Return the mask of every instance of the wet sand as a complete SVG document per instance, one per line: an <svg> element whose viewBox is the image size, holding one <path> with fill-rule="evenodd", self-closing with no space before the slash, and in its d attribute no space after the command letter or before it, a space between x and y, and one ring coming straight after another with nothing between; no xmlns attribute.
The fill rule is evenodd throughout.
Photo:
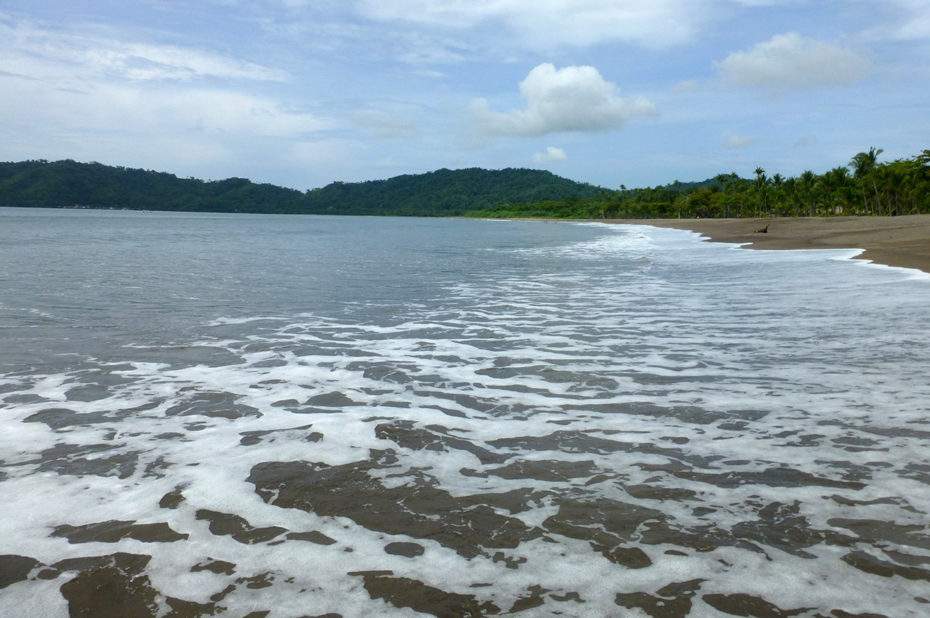
<svg viewBox="0 0 930 618"><path fill-rule="evenodd" d="M896 217L823 217L744 219L691 219L607 220L612 223L645 224L658 227L691 230L708 237L712 242L751 243L748 247L754 249L822 249L859 248L865 251L856 258L890 266L918 269L930 274L930 215L911 215ZM767 227L767 234L757 231Z"/></svg>

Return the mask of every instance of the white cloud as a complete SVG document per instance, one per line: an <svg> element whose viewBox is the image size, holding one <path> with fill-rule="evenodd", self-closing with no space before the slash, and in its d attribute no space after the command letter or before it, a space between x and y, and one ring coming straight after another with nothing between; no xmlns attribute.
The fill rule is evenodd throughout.
<svg viewBox="0 0 930 618"><path fill-rule="evenodd" d="M534 163L541 164L564 161L568 158L564 150L558 147L548 146L545 152L537 152L533 154L532 159Z"/></svg>
<svg viewBox="0 0 930 618"><path fill-rule="evenodd" d="M643 97L619 98L617 87L604 79L593 66L571 66L557 70L552 64L546 63L536 66L518 86L527 103L526 109L507 112L492 111L486 99L475 99L471 104L472 118L485 133L495 135L536 136L559 131L600 131L617 128L633 117L655 113L655 106Z"/></svg>
<svg viewBox="0 0 930 618"><path fill-rule="evenodd" d="M759 139L755 136L747 135L733 134L728 137L726 141L726 146L729 148L743 148L756 143Z"/></svg>
<svg viewBox="0 0 930 618"><path fill-rule="evenodd" d="M41 79L84 80L101 78L139 81L156 80L183 81L207 78L254 81L286 81L290 78L286 72L246 61L199 49L169 45L125 42L116 37L101 36L97 30L85 32L70 32L54 31L26 22L15 23L10 20L0 24L0 38L6 42L0 50L0 62L18 73Z"/></svg>
<svg viewBox="0 0 930 618"><path fill-rule="evenodd" d="M170 135L185 141L197 136L201 141L218 143L261 138L291 138L303 136L332 127L328 121L305 111L290 108L272 98L218 89L170 87L140 87L136 84L88 83L82 91L61 88L57 84L0 75L0 91L17 93L18 97L0 97L0 116L9 120L8 135L45 144L50 148L67 152L72 148L69 144L84 142L92 143L119 134L123 144L145 142L154 139L165 141ZM41 106L34 105L33 101L43 101Z"/></svg>
<svg viewBox="0 0 930 618"><path fill-rule="evenodd" d="M115 42L100 42L82 53L86 64L89 68L135 80L188 80L200 78L218 78L236 80L287 82L288 76L286 72L244 61L238 60L199 50L162 45L127 44Z"/></svg>
<svg viewBox="0 0 930 618"><path fill-rule="evenodd" d="M194 125L204 131L249 134L273 137L293 137L328 128L330 123L317 116L297 109L290 109L279 101L266 97L222 90L200 89L189 89L159 94L130 91L125 103L127 108L170 124L177 128Z"/></svg>
<svg viewBox="0 0 930 618"><path fill-rule="evenodd" d="M706 5L689 0L561 0L405 0L358 0L358 9L366 17L382 20L411 22L436 27L459 29L498 24L517 34L523 44L536 48L567 44L581 46L613 41L623 41L651 48L664 48L692 40L699 26L708 20L712 11Z"/></svg>
<svg viewBox="0 0 930 618"><path fill-rule="evenodd" d="M866 56L848 48L802 36L796 33L774 35L770 40L758 44L748 51L733 52L716 66L726 81L737 85L757 87L775 91L804 89L830 85L843 85L858 82L872 71L872 63Z"/></svg>
<svg viewBox="0 0 930 618"><path fill-rule="evenodd" d="M881 39L887 38L906 41L915 40L930 40L930 3L925 0L887 0L885 9L892 13L890 20L875 27L870 33L873 37Z"/></svg>
<svg viewBox="0 0 930 618"><path fill-rule="evenodd" d="M131 139L164 140L168 135L186 139L193 135L232 138L236 136L277 137L302 136L331 126L331 122L309 111L296 108L272 96L253 94L241 88L241 81L282 81L288 77L283 72L209 52L157 44L127 43L107 38L96 30L77 34L48 30L27 22L0 21L0 65L8 70L0 75L0 92L16 93L16 97L0 97L0 117L6 118L11 130L40 140L72 142L120 133Z"/></svg>

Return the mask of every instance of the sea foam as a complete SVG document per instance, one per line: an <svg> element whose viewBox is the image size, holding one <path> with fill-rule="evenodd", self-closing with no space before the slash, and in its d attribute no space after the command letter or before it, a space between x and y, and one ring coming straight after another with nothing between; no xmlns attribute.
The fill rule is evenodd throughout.
<svg viewBox="0 0 930 618"><path fill-rule="evenodd" d="M436 295L365 302L352 296L338 312L330 299L317 310L215 316L159 342L118 339L113 346L60 363L10 371L0 379L3 516L0 553L34 559L36 566L0 592L0 607L8 614L67 615L66 590L105 580L136 591L159 614L184 601L204 613L268 611L271 616L459 614L662 615L663 607L686 614L793 611L922 616L930 573L930 447L927 325L930 287L898 269L861 268L850 251L765 252L700 241L693 233L643 227L584 226L588 238L497 248L495 269L484 268L438 285ZM539 233L531 223L497 227Z"/></svg>

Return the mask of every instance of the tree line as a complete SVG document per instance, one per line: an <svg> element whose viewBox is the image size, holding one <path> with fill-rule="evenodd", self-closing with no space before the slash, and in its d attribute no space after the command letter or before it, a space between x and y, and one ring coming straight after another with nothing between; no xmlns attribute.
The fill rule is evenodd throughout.
<svg viewBox="0 0 930 618"><path fill-rule="evenodd" d="M930 149L908 159L880 162L881 149L874 147L854 155L848 163L818 175L808 170L794 178L756 168L753 178L743 178L732 172L694 183L677 182L657 187L611 190L565 179L543 170L520 169L486 170L477 168L448 170L356 183L337 182L305 192L239 178L211 181L179 177L168 173L67 160L52 162L42 160L0 163L0 206L104 208L146 210L304 214L419 216L460 216L518 218L696 218L859 215L897 215L930 213Z"/></svg>
<svg viewBox="0 0 930 618"><path fill-rule="evenodd" d="M589 184L575 182L542 170L520 169L489 170L471 168L456 170L442 169L422 174L397 176L386 180L377 180L358 183L334 183L307 192L304 205L305 211L317 214L335 214L412 216L460 216L469 211L494 208L504 203L528 203L543 200L561 200L596 196L602 189Z"/></svg>
<svg viewBox="0 0 930 618"><path fill-rule="evenodd" d="M559 177L547 171L524 169L487 170L477 168L458 170L443 169L423 174L398 176L390 179L355 183L335 182L323 187L303 192L268 184L259 184L243 178L209 181L179 177L168 173L67 160L59 161L35 160L0 164L0 206L41 207L71 207L176 211L355 215L432 216L459 216L470 210L492 208L504 203L522 203L547 199L563 199L595 196L601 188Z"/></svg>
<svg viewBox="0 0 930 618"><path fill-rule="evenodd" d="M930 213L930 150L923 150L918 156L886 162L878 162L883 149L873 147L853 156L849 163L818 175L808 170L796 177L785 177L778 173L770 175L761 167L756 169L753 178L742 178L734 173L722 174L702 182L685 184L677 182L662 186L601 192L594 197L504 204L496 208L470 212L468 216L504 218L706 218L781 217L851 215L864 216L887 216Z"/></svg>

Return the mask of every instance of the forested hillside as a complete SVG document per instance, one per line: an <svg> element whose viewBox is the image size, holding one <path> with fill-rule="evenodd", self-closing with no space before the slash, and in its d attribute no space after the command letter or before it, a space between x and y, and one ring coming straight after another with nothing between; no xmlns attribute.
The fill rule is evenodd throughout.
<svg viewBox="0 0 930 618"><path fill-rule="evenodd" d="M334 183L306 193L307 212L335 214L386 215L428 215L451 216L461 215L471 210L493 208L508 203L520 203L596 196L604 190L592 185L579 183L559 177L546 171L525 169L509 169L493 171L472 168L459 170L444 169L420 175L404 175L389 179L359 183Z"/></svg>
<svg viewBox="0 0 930 618"><path fill-rule="evenodd" d="M519 217L584 218L713 218L736 217L863 215L897 215L930 213L930 149L908 159L878 162L882 149L871 148L868 152L857 153L846 165L836 167L822 174L806 171L796 177L783 177L779 172L769 176L763 168L756 168L754 178L746 179L733 174L723 174L699 183L677 183L649 188L605 192L593 197L504 205L497 208L471 212L469 216L509 218Z"/></svg>
<svg viewBox="0 0 930 618"><path fill-rule="evenodd" d="M459 170L442 169L430 173L357 183L336 182L305 192L234 178L218 181L179 178L172 174L73 161L0 163L0 206L77 207L223 212L362 215L588 218L750 217L781 216L886 215L930 213L930 149L908 159L880 162L881 149L874 148L854 155L849 162L818 175L808 170L796 177L787 177L758 168L750 180L733 174L721 174L705 181L613 191L561 178L547 171L524 169L486 170L475 168Z"/></svg>
<svg viewBox="0 0 930 618"><path fill-rule="evenodd" d="M470 210L499 207L501 204L595 196L602 190L591 185L574 182L541 170L511 169L492 171L479 169L441 170L425 174L400 176L392 179L359 183L335 183L305 193L268 184L257 184L241 177L218 181L204 181L192 178L183 179L167 173L70 161L40 161L0 163L0 206L79 207L149 210L313 214L450 216L461 215Z"/></svg>
<svg viewBox="0 0 930 618"><path fill-rule="evenodd" d="M303 196L302 192L266 184L256 184L244 178L232 178L220 181L208 182L192 178L181 179L172 174L64 160L55 162L33 161L0 164L0 206L122 208L138 210L166 210L224 212L294 212Z"/></svg>

